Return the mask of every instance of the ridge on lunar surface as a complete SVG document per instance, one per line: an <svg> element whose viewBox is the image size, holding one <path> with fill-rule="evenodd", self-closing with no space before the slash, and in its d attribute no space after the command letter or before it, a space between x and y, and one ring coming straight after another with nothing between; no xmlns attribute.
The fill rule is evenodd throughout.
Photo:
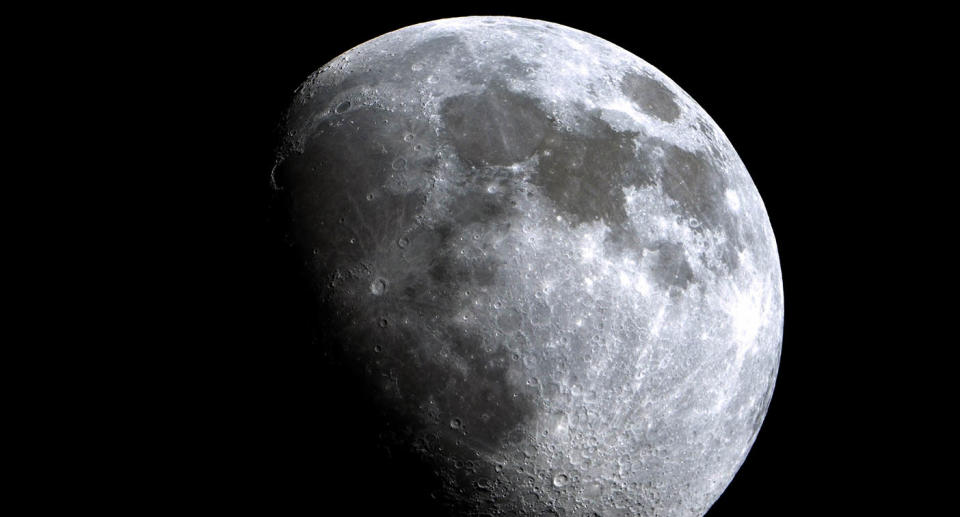
<svg viewBox="0 0 960 517"><path fill-rule="evenodd" d="M779 363L783 316L782 282L776 244L762 200L730 142L703 109L666 76L629 52L589 34L552 23L505 17L469 17L434 21L394 31L352 49L316 71L298 90L287 117L287 132L273 180L289 206L294 238L308 259L323 323L321 343L359 378L356 389L368 391L389 430L386 446L412 452L438 473L438 500L452 511L498 514L703 515L731 481L754 441L770 401Z"/></svg>

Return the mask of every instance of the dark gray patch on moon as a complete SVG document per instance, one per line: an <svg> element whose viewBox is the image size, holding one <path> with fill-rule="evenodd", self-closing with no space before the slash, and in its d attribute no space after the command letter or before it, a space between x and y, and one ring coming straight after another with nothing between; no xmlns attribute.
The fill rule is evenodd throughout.
<svg viewBox="0 0 960 517"><path fill-rule="evenodd" d="M610 226L609 243L613 248L622 251L645 244L628 225L623 190L624 186L645 187L660 181L666 194L676 202L677 209L685 218L697 220L696 230L701 233L713 229L723 229L730 238L721 259L728 269L735 269L738 265L737 255L743 248L739 227L734 224L724 197L726 186L722 173L714 167L712 159L701 153L692 153L656 138L645 142L637 153L634 143L639 135L629 131L616 131L595 112L586 112L577 131L563 129L552 123L536 99L509 90L499 84L493 84L478 92L451 97L444 102L441 113L458 156L466 165L475 168L494 165L507 166L537 156L537 170L530 179L574 225L602 221ZM644 82L634 78L633 93L641 91L666 92L644 94L665 102L668 93L660 83L644 77ZM654 147L664 150L661 158L651 151ZM679 281L678 288L689 282Z"/></svg>
<svg viewBox="0 0 960 517"><path fill-rule="evenodd" d="M680 110L675 100L675 96L659 81L647 76L631 72L625 74L621 82L621 89L626 96L631 99L638 109L656 117L665 122L673 122L680 115Z"/></svg>
<svg viewBox="0 0 960 517"><path fill-rule="evenodd" d="M676 208L685 218L698 220L699 224L695 231L702 232L708 229L723 231L728 238L722 254L722 261L730 270L738 268L738 252L743 250L744 244L739 226L726 201L725 193L728 185L722 172L717 169L712 158L701 152L693 153L663 142L659 142L664 150L662 182L664 193L676 202Z"/></svg>
<svg viewBox="0 0 960 517"><path fill-rule="evenodd" d="M645 265L649 264L650 269L654 272L654 279L659 286L667 288L674 287L682 289L686 288L693 279L693 272L689 263L684 256L684 249L681 243L662 241L646 249L643 259Z"/></svg>
<svg viewBox="0 0 960 517"><path fill-rule="evenodd" d="M464 94L447 99L441 109L441 114L459 157L467 166L476 167L490 165L509 165L529 157L542 139L548 127L546 120L534 99L510 91L499 85L491 85L478 94Z"/></svg>
<svg viewBox="0 0 960 517"><path fill-rule="evenodd" d="M610 239L615 242L624 240L628 233L623 186L648 186L654 182L650 165L636 156L634 145L635 133L615 131L605 122L592 115L586 120L593 122L582 132L571 132L555 129L544 138L539 150L540 157L538 170L530 182L543 188L543 194L575 224L603 221L611 227Z"/></svg>
<svg viewBox="0 0 960 517"><path fill-rule="evenodd" d="M611 226L611 241L620 242L629 238L623 190L626 185L639 187L654 184L653 165L644 161L645 155L638 157L633 146L637 133L614 130L594 112L584 118L579 131L569 131L550 123L550 116L542 109L537 100L494 84L479 92L452 97L444 103L441 112L458 156L467 165L474 168L492 165L507 166L537 156L537 169L530 180L532 184L541 187L544 194L574 224L603 221Z"/></svg>

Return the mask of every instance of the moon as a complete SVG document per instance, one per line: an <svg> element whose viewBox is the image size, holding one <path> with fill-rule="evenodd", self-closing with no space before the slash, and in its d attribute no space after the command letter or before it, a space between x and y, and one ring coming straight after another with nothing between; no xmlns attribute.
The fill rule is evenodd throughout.
<svg viewBox="0 0 960 517"><path fill-rule="evenodd" d="M289 215L291 238L303 255L316 299L318 347L353 377L346 390L363 393L385 428L377 445L427 464L439 488L430 495L452 514L703 516L731 481L754 442L770 402L779 365L783 322L783 290L776 241L761 197L731 143L702 108L662 72L622 48L584 32L549 22L507 17L464 17L427 22L391 32L347 51L311 75L296 92L284 122L286 130L271 180Z"/></svg>

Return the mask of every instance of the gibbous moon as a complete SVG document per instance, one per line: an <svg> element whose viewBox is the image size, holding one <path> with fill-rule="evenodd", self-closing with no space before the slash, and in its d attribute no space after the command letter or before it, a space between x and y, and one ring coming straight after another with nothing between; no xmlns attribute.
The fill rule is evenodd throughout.
<svg viewBox="0 0 960 517"><path fill-rule="evenodd" d="M316 294L321 347L353 373L355 384L343 388L364 392L385 425L380 446L412 455L431 469L440 487L432 496L452 514L703 516L733 478L753 443L768 408L778 368L783 320L782 280L777 249L765 207L745 167L726 137L701 107L663 73L622 48L584 32L547 22L505 17L466 17L422 23L383 35L346 52L310 76L297 91L286 119L286 135L272 179L289 210L293 238L307 261Z"/></svg>

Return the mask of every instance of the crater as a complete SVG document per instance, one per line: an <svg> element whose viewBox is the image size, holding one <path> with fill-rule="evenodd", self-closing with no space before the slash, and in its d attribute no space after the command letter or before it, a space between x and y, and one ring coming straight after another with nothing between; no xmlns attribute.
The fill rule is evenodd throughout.
<svg viewBox="0 0 960 517"><path fill-rule="evenodd" d="M621 82L621 90L636 106L640 110L665 122L672 122L678 118L680 111L673 93L661 82L645 75L630 72L625 74Z"/></svg>

